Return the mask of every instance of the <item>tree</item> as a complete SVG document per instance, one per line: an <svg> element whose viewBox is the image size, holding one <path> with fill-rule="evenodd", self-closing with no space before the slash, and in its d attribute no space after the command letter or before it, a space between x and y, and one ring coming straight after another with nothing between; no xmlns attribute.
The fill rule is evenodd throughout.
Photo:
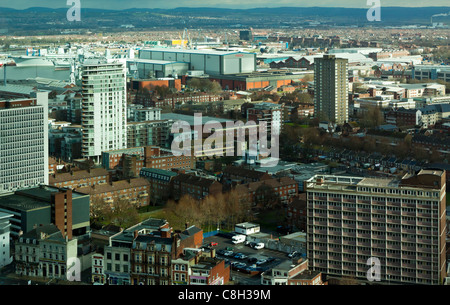
<svg viewBox="0 0 450 305"><path fill-rule="evenodd" d="M163 99L168 96L171 92L170 88L166 86L155 86L155 92Z"/></svg>
<svg viewBox="0 0 450 305"><path fill-rule="evenodd" d="M256 207L258 207L264 210L268 209L272 209L280 204L280 199L278 195L272 187L268 185L264 184L262 184L256 189L255 194L255 201Z"/></svg>
<svg viewBox="0 0 450 305"><path fill-rule="evenodd" d="M362 125L367 128L373 128L382 125L384 122L384 116L380 108L378 107L369 107L365 114L363 116L361 120L361 125Z"/></svg>

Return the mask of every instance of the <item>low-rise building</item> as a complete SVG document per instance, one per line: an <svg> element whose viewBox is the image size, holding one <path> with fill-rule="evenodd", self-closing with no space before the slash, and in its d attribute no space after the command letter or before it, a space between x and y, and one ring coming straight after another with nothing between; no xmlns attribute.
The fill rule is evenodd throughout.
<svg viewBox="0 0 450 305"><path fill-rule="evenodd" d="M101 168L93 168L95 169L79 170L72 170L66 173L55 173L49 176L49 184L56 187L61 187L75 189L102 184L111 183L110 173L105 169Z"/></svg>
<svg viewBox="0 0 450 305"><path fill-rule="evenodd" d="M230 278L230 266L225 266L225 261L221 259L215 258L200 257L198 261L195 265L191 266L191 273L189 283L191 285L224 285L228 283Z"/></svg>
<svg viewBox="0 0 450 305"><path fill-rule="evenodd" d="M13 217L14 215L12 214L0 212L0 269L5 266L10 264L12 262L12 258L10 254L10 230L11 224L9 219Z"/></svg>
<svg viewBox="0 0 450 305"><path fill-rule="evenodd" d="M149 205L149 183L146 179L140 178L131 179L115 181L108 183L98 184L91 186L80 187L76 190L80 193L90 195L91 201L95 201L99 200L110 204L112 208L118 200L125 200L133 204L138 207Z"/></svg>
<svg viewBox="0 0 450 305"><path fill-rule="evenodd" d="M300 274L308 269L308 260L299 259L301 260L295 261L287 260L268 270L262 273L261 274L261 285L288 285L289 280Z"/></svg>
<svg viewBox="0 0 450 305"><path fill-rule="evenodd" d="M149 189L150 195L150 202L155 203L162 202L166 202L171 196L173 188L173 184L172 182L173 178L177 176L177 172L152 168L142 168L139 176L148 180L150 185Z"/></svg>
<svg viewBox="0 0 450 305"><path fill-rule="evenodd" d="M64 280L68 279L67 274L77 256L77 239L69 239L63 236L59 228L52 224L40 226L27 233L23 234L15 243L15 252L16 274L35 277L48 278L54 278Z"/></svg>
<svg viewBox="0 0 450 305"><path fill-rule="evenodd" d="M82 236L86 234L90 231L90 197L82 193L68 189L60 188L49 186L38 187L17 191L13 194L0 197L0 212L2 212L15 215L11 220L11 237L15 240L21 235L33 230L36 226L54 224L59 228L63 235L72 238L72 236Z"/></svg>
<svg viewBox="0 0 450 305"><path fill-rule="evenodd" d="M185 195L189 195L196 199L201 199L209 195L218 194L222 192L222 184L218 181L190 174L181 173L173 178L173 197L176 201Z"/></svg>

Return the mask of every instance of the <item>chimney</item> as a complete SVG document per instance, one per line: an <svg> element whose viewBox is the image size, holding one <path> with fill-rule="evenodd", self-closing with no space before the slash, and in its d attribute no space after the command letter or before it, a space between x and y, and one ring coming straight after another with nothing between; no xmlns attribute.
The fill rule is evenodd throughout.
<svg viewBox="0 0 450 305"><path fill-rule="evenodd" d="M170 238L171 236L171 229L165 228L160 230L161 234L161 237L164 238Z"/></svg>
<svg viewBox="0 0 450 305"><path fill-rule="evenodd" d="M136 239L137 238L139 234L137 230L136 230L132 233L134 233L134 239Z"/></svg>

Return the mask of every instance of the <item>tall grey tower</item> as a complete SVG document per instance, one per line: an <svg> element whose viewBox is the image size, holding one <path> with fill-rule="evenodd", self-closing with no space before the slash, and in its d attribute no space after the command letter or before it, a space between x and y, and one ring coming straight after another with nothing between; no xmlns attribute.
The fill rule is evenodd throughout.
<svg viewBox="0 0 450 305"><path fill-rule="evenodd" d="M324 55L323 58L316 58L314 61L314 67L315 73L314 77L315 87L314 99L315 111L315 116L322 120L326 120L341 125L348 121L348 59L337 58L333 55Z"/></svg>

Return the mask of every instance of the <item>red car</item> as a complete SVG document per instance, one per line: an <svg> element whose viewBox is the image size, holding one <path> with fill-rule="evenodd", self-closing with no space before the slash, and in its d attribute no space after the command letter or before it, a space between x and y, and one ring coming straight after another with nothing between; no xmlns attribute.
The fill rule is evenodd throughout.
<svg viewBox="0 0 450 305"><path fill-rule="evenodd" d="M216 242L212 242L211 241L210 246L216 246L219 244Z"/></svg>

